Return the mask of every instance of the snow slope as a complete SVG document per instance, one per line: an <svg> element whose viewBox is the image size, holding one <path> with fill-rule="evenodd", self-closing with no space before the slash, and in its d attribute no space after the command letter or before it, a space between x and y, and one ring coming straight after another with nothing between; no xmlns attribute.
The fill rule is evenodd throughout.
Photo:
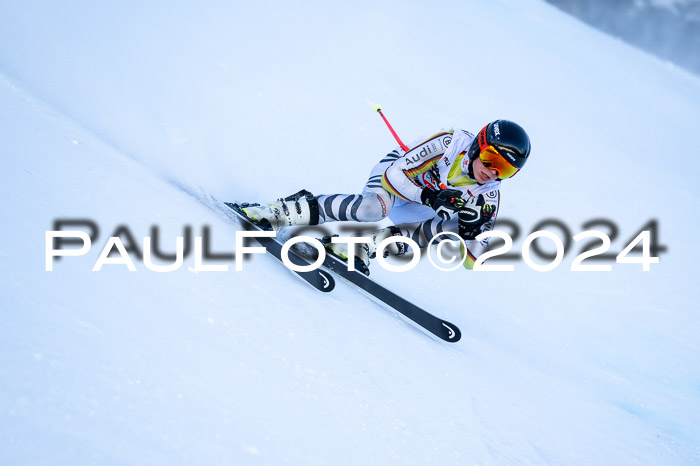
<svg viewBox="0 0 700 466"><path fill-rule="evenodd" d="M0 464L173 463L230 464L694 464L700 461L700 369L696 278L699 189L693 178L698 154L692 144L700 116L700 80L572 20L546 4L536 1L447 3L440 9L419 4L209 3L197 5L125 2L110 6L80 2L64 5L29 2L0 5L0 192L2 199L0 373ZM612 218L621 231L611 250L619 252L643 224L655 217L666 252L647 274L637 265L614 264L612 273L569 272L576 246L554 272L537 273L518 260L512 273L437 272L426 262L402 275L375 268L372 276L463 329L463 341L453 346L434 341L341 283L329 296L311 290L267 256L246 261L243 271L194 273L191 255L176 273L155 273L136 260L137 273L117 264L90 272L109 234L125 224L139 242L156 224L166 252L188 224L197 237L209 225L215 251L233 253L236 227L196 199L201 192L228 200L265 200L306 188L319 192L356 192L374 162L395 145L369 106L380 101L403 139L410 140L453 125L476 131L487 121L500 117L518 120L532 135L534 156L520 175L504 183L501 215L517 222L526 234L542 218L560 218L577 234L590 218ZM59 218L89 218L100 226L100 234L88 256L58 260L52 273L44 270L44 236Z"/></svg>

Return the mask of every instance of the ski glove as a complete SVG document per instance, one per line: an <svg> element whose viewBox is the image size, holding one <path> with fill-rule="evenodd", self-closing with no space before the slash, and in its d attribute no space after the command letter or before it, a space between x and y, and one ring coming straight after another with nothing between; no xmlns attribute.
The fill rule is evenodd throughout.
<svg viewBox="0 0 700 466"><path fill-rule="evenodd" d="M421 194L421 199L422 203L434 209L437 215L441 217L444 220L448 220L454 216L465 204L465 200L461 198L462 192L454 189L436 190L429 188L424 188Z"/></svg>
<svg viewBox="0 0 700 466"><path fill-rule="evenodd" d="M464 204L458 214L459 226L459 235L466 240L474 240L481 232L482 226L493 218L496 209L494 205L486 203L483 195L479 194L478 197L470 197Z"/></svg>

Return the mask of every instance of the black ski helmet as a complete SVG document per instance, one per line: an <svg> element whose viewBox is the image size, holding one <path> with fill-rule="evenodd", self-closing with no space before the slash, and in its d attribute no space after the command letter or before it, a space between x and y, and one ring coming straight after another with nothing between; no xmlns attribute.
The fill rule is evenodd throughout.
<svg viewBox="0 0 700 466"><path fill-rule="evenodd" d="M531 148L529 136L521 126L514 122L501 119L490 123L482 129L472 143L467 154L470 161L478 157L483 149L490 145L494 147L504 159L519 170L524 166L530 153Z"/></svg>

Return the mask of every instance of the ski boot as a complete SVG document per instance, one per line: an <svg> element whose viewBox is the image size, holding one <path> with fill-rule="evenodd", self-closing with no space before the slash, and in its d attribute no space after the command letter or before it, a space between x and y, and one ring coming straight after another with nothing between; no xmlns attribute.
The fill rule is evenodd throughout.
<svg viewBox="0 0 700 466"><path fill-rule="evenodd" d="M381 241L392 236L402 236L398 227L392 226L363 235L371 240L367 243L354 244L354 259L355 269L369 276L369 269L370 259L376 258L376 251L377 247ZM321 241L326 248L327 252L347 263L349 259L349 245L346 243L333 243L331 237L326 236ZM406 247L405 243L395 242L384 247L383 258L392 255L400 256L406 253Z"/></svg>
<svg viewBox="0 0 700 466"><path fill-rule="evenodd" d="M319 222L319 208L317 198L304 189L294 194L263 206L259 204L242 204L241 209L248 218L265 230L278 232L281 228L288 226L301 225L317 225Z"/></svg>

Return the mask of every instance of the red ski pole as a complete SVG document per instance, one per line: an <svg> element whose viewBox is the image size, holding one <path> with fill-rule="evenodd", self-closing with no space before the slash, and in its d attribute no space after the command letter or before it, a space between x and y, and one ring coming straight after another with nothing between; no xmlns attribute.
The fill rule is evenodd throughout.
<svg viewBox="0 0 700 466"><path fill-rule="evenodd" d="M389 129L394 137L401 147L405 152L409 152L409 148L402 142L384 115L381 110L381 105L376 105L374 108L380 115L383 119ZM446 185L440 182L439 188L445 190L443 189L448 189Z"/></svg>
<svg viewBox="0 0 700 466"><path fill-rule="evenodd" d="M408 153L409 149L400 139L382 112L381 105L376 105L374 108L380 115L389 129L395 139L399 144L404 151Z"/></svg>

